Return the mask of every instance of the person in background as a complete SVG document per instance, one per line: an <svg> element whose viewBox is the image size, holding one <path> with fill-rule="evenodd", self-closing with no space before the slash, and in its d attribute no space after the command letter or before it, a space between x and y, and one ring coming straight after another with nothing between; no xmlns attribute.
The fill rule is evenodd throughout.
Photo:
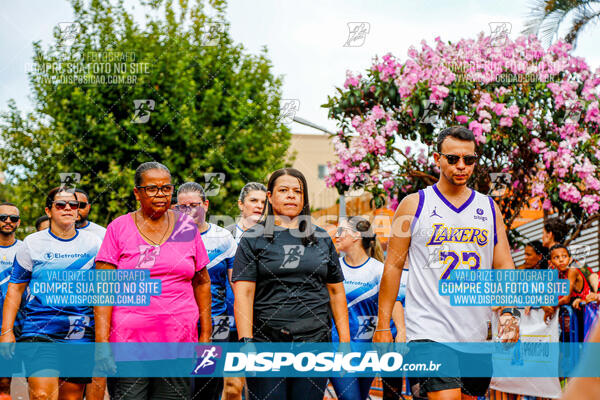
<svg viewBox="0 0 600 400"><path fill-rule="evenodd" d="M23 295L29 286L34 287L48 281L44 276L44 271L88 271L94 268L94 259L100 247L101 240L92 233L76 230L75 225L79 203L71 189L55 188L47 194L45 210L51 221L49 229L36 232L26 237L16 253L3 311L2 333L0 343L13 343L17 340L14 331L15 321ZM94 333L93 307L81 305L76 306L65 304L46 305L38 296L32 296L25 306L25 312L19 342L34 343L93 343ZM30 399L48 399L77 400L82 399L86 383L91 383L91 378L61 376L66 360L54 345L46 347L27 347L23 353L25 368L28 378ZM70 353L71 360L78 356ZM6 346L1 350L11 352ZM4 353L5 357L10 358L11 354ZM52 257L58 253L63 257Z"/></svg>
<svg viewBox="0 0 600 400"><path fill-rule="evenodd" d="M568 224L564 222L557 217L550 218L544 223L542 241L544 246L548 249L552 248L555 245L564 243L571 228ZM597 272L592 271L590 267L585 264L585 260L580 260L573 258L571 262L571 266L578 269L594 292L598 292L599 280L599 276Z"/></svg>
<svg viewBox="0 0 600 400"><path fill-rule="evenodd" d="M232 234L236 242L239 243L243 233L248 229L256 224L263 214L266 197L266 188L262 183L254 182L249 182L241 189L238 201L238 205L240 212L240 218L238 222L230 225L225 228ZM245 377L224 377L223 400L241 400L245 381ZM228 269L229 278L226 284L226 298L227 314L230 318L230 342L237 342L238 338L237 329L235 323L233 305L234 307L234 295L231 283L232 268Z"/></svg>
<svg viewBox="0 0 600 400"><path fill-rule="evenodd" d="M210 276L212 305L211 315L212 319L212 342L220 342L229 341L229 331L230 325L226 310L226 286L229 279L229 271L233 266L233 259L238 245L229 231L215 224L209 223L206 220L209 204L202 186L195 182L186 182L180 186L177 193L178 203L177 210L188 214L193 218L202 236L202 240L207 251L210 260L206 267ZM223 379L215 377L207 378L194 378L191 397L197 398L218 400L223 388Z"/></svg>
<svg viewBox="0 0 600 400"><path fill-rule="evenodd" d="M543 246L549 249L553 246L560 243L564 242L571 228L568 224L564 222L557 217L553 217L546 220L543 225L542 241Z"/></svg>
<svg viewBox="0 0 600 400"><path fill-rule="evenodd" d="M351 342L371 342L377 322L379 284L383 271L383 265L384 257L383 252L369 221L361 217L351 217L347 220L342 220L336 234L337 248L344 253L345 257L340 257L340 262L345 280L344 285L348 307ZM374 377L336 377L330 379L339 400L363 400L368 398L372 382ZM404 318L401 307L395 307L392 316L394 323L401 328L399 334L405 339L404 325ZM338 338L334 329L332 341L337 342Z"/></svg>
<svg viewBox="0 0 600 400"><path fill-rule="evenodd" d="M145 162L136 169L134 177L134 194L140 206L136 211L120 216L110 223L96 259L96 269L145 269L150 271L151 279L161 279L161 295L151 296L150 305L142 307L131 305L94 307L96 322L96 342L179 343L209 342L211 333L210 309L211 305L210 280L206 267L209 258L194 220L186 214L170 210L170 200L174 190L169 169L159 162ZM159 399L163 400L189 398L191 379L183 377L156 377L138 378L109 378L108 387L112 398L122 400ZM202 329L198 334L198 320Z"/></svg>
<svg viewBox="0 0 600 400"><path fill-rule="evenodd" d="M540 240L534 240L526 244L524 251L524 261L522 265L516 268L518 269L548 269L548 249L544 246ZM547 323L553 317L557 308L552 306L544 306L540 307L545 313L544 320ZM529 315L532 307L524 307L524 311L525 315Z"/></svg>
<svg viewBox="0 0 600 400"><path fill-rule="evenodd" d="M238 198L238 206L240 210L240 217L237 223L227 226L226 229L230 231L238 244L242 235L245 231L256 224L262 216L266 200L266 188L263 184L256 182L250 182L243 187Z"/></svg>
<svg viewBox="0 0 600 400"><path fill-rule="evenodd" d="M534 240L526 244L524 251L524 263L516 269L547 269L548 267L547 261L548 255L548 250L543 246L542 242L538 240Z"/></svg>
<svg viewBox="0 0 600 400"><path fill-rule="evenodd" d="M91 204L89 199L89 195L82 189L76 187L75 191L77 198L80 203L78 211L78 218L76 222L76 229L82 229L87 230L95 234L103 241L106 230L107 229L93 222L88 220L88 216L91 209Z"/></svg>
<svg viewBox="0 0 600 400"><path fill-rule="evenodd" d="M2 309L7 292L9 279L11 275L16 252L22 246L23 242L16 239L15 233L21 223L19 210L15 204L3 201L0 205L0 310ZM0 400L3 396L10 399L10 395L11 377L0 377ZM16 328L17 332L14 336L19 337L20 325L23 314L17 318ZM0 326L2 326L2 313L0 312ZM14 372L20 372L15 370Z"/></svg>
<svg viewBox="0 0 600 400"><path fill-rule="evenodd" d="M248 229L241 239L235 256L233 274L235 301L234 309L239 341L245 343L256 341L267 342L331 342L331 315L334 320L340 342L350 342L347 306L343 283L344 278L335 248L328 234L321 228L313 225L310 216L309 196L305 176L294 168L283 168L271 174L267 187L267 209L261 222ZM287 399L322 400L328 378L247 378L249 400L283 400Z"/></svg>
<svg viewBox="0 0 600 400"><path fill-rule="evenodd" d="M39 231L44 230L49 228L50 224L50 220L48 216L47 215L43 215L38 218L35 223L36 231Z"/></svg>
<svg viewBox="0 0 600 400"><path fill-rule="evenodd" d="M337 240L337 236L338 228L335 224L329 223L324 226L324 228L331 238L335 246L336 250L339 254L341 251L339 247L339 241Z"/></svg>
<svg viewBox="0 0 600 400"><path fill-rule="evenodd" d="M562 244L555 244L550 250L550 260L553 267L558 270L559 275L559 279L569 279L569 293L563 296L559 296L559 306L571 304L575 309L580 309L579 302L585 301L586 297L590 294L591 290L585 277L579 269L570 267L572 260L570 252L566 246Z"/></svg>

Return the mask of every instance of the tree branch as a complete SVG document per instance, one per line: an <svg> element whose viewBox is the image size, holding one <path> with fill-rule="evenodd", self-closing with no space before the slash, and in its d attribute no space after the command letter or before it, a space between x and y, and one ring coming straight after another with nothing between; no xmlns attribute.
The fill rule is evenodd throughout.
<svg viewBox="0 0 600 400"><path fill-rule="evenodd" d="M575 231L564 244L569 245L571 241L572 241L577 238L582 231L592 226L593 222L597 221L595 220L600 220L600 213L592 216L584 223L579 224L576 230Z"/></svg>

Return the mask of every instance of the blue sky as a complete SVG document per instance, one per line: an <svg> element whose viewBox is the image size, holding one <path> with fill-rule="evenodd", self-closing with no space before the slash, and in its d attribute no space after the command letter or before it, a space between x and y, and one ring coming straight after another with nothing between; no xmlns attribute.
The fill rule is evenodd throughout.
<svg viewBox="0 0 600 400"><path fill-rule="evenodd" d="M300 103L297 115L330 129L335 130L335 122L327 119L327 111L320 107L334 91L335 86L343 85L346 70L363 71L370 65L373 56L390 52L404 58L410 45L418 46L422 38L430 42L437 36L453 41L465 37L474 37L480 32L490 33L489 23L506 22L511 24L511 38L516 37L522 29L528 10L528 2L516 0L494 1L402 1L396 0L346 1L299 1L235 0L228 3L227 18L231 24L231 34L235 41L243 44L253 54L266 45L276 74L283 77L283 99L298 99ZM52 30L58 23L72 21L71 4L65 0L37 0L17 1L3 0L0 21L0 110L5 110L8 99L13 98L22 110L31 110L26 68L32 57L32 42L40 40L48 44L52 39ZM597 40L600 36L600 27L593 26L587 28L580 37L575 54L586 58L592 68L600 67L600 54L597 50ZM368 22L370 29L363 45L359 47L344 47L348 34L348 22ZM313 130L292 123L292 132L310 132ZM141 7L135 6L135 15L143 15ZM127 1L127 5L136 5L138 1Z"/></svg>

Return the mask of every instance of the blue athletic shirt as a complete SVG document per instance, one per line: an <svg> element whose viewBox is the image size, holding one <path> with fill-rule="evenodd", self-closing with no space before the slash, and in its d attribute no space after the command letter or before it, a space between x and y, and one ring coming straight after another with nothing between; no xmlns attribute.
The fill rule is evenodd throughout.
<svg viewBox="0 0 600 400"><path fill-rule="evenodd" d="M0 309L2 310L7 294L9 282L14 262L16 252L23 244L23 242L17 239L11 246L0 246ZM21 329L22 321L24 314L24 308L27 301L28 293L27 289L23 294L20 307L14 326L15 337L18 337ZM1 310L0 313L0 327L2 324L3 317Z"/></svg>
<svg viewBox="0 0 600 400"><path fill-rule="evenodd" d="M352 342L371 342L377 325L378 304L379 288L384 266L381 262L371 257L361 265L357 266L351 266L346 263L344 257L340 257L340 262L345 280L343 282L347 300L349 319L350 337ZM336 329L332 329L332 341L336 342L340 340ZM392 335L395 336L396 330L394 323L391 322ZM401 301L398 296L397 301Z"/></svg>
<svg viewBox="0 0 600 400"><path fill-rule="evenodd" d="M233 289L231 284L228 280L226 283L226 312L229 317L229 323L230 331L237 331L234 315L234 294ZM233 236L237 246L239 243L244 232L244 231L237 223L233 228ZM229 267L232 268L233 264Z"/></svg>
<svg viewBox="0 0 600 400"><path fill-rule="evenodd" d="M22 246L17 250L10 282L17 283L29 283L29 286L41 281L41 272L51 270L87 270L95 268L95 258L102 241L93 233L77 230L75 236L70 239L62 239L57 237L49 230L44 230L30 235L25 238ZM30 337L44 337L56 341L81 341L88 342L94 340L93 308L89 306L52 306L43 304L37 296L32 296L25 309L26 318L23 322L21 338Z"/></svg>
<svg viewBox="0 0 600 400"><path fill-rule="evenodd" d="M217 225L210 223L207 231L202 233L202 239L210 260L207 266L211 282L212 309L211 312L213 324L212 340L225 340L229 338L230 322L231 317L227 316L226 295L228 280L228 269L233 268L233 262L237 247L236 242L229 231Z"/></svg>

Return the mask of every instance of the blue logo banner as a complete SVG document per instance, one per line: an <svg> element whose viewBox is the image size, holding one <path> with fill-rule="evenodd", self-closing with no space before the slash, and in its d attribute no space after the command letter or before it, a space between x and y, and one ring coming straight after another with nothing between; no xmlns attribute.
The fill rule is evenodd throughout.
<svg viewBox="0 0 600 400"><path fill-rule="evenodd" d="M202 376L312 377L365 376L395 376L422 377L434 376L451 377L458 375L465 377L547 377L600 376L600 343L453 343L411 342L388 344L356 343L347 344L329 343L159 343L30 343L0 344L0 359L0 376L9 376L13 374L30 375L44 369L44 376L63 376L158 377L179 376L183 377Z"/></svg>

